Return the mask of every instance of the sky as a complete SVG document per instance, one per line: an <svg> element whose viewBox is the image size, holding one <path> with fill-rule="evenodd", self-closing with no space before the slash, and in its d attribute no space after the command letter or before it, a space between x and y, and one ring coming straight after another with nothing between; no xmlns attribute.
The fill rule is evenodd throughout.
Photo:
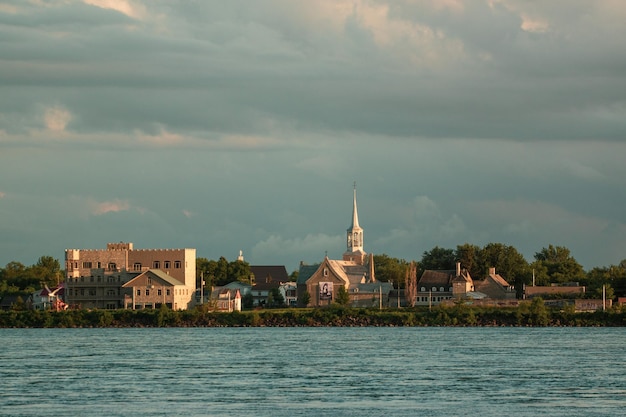
<svg viewBox="0 0 626 417"><path fill-rule="evenodd" d="M454 248L462 244L501 243L515 247L529 261L548 244L567 247L585 269L616 264L626 257L626 3L621 0L484 1L432 0L201 1L121 0L0 0L0 266L15 261L31 266L41 256L52 256L63 262L65 249L103 249L108 242L133 242L136 248L196 248L198 257L235 260L240 251L252 265L285 265L290 273L301 263L318 263L325 257L341 259L351 218L354 181L365 252L415 261L434 247Z"/></svg>

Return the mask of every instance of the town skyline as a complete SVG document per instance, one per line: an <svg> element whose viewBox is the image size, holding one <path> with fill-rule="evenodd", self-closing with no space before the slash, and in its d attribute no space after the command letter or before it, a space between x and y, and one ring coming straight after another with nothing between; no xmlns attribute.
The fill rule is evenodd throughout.
<svg viewBox="0 0 626 417"><path fill-rule="evenodd" d="M516 248L527 260L547 245L565 246L585 269L618 264L626 255L626 95L626 56L621 53L626 6L612 1L531 3L511 0L464 2L331 0L297 5L278 1L180 3L132 0L51 1L47 2L3 2L0 6L0 31L8 41L0 45L0 253L0 266L15 261L30 265L43 255L61 259L66 248L100 248L108 242L133 242L139 248L196 248L198 257L235 259L241 249L249 264L282 264L291 272L302 262L313 263L342 256L351 215L353 182L357 181L357 197L365 251L415 261L433 247L453 248L462 244L502 243Z"/></svg>

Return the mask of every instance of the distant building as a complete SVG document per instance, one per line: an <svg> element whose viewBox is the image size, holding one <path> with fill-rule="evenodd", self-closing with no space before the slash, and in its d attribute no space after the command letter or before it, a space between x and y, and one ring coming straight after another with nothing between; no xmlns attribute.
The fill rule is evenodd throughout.
<svg viewBox="0 0 626 417"><path fill-rule="evenodd" d="M194 290L186 286L181 282L161 270L153 269L141 273L122 285L122 289L128 289L131 291L124 291L124 308L129 309L152 309L166 306L171 309L185 309L191 306L191 302L194 294Z"/></svg>
<svg viewBox="0 0 626 417"><path fill-rule="evenodd" d="M315 307L330 305L336 298L337 292L341 286L349 293L351 306L371 306L388 305L389 294L393 287L390 283L376 281L374 273L374 264L373 255L368 255L364 250L363 230L359 224L355 186L353 199L352 224L347 230L346 239L347 248L341 260L330 260L327 255L321 263L313 265L307 265L301 262L297 283L297 292L298 300L302 300L305 293L309 293L309 301L307 305Z"/></svg>
<svg viewBox="0 0 626 417"><path fill-rule="evenodd" d="M550 286L524 286L524 299L531 299L536 297L540 297L544 298L548 297L553 298L557 297L568 298L574 298L579 297L586 292L586 286L579 286L578 283L568 283L562 285L554 284Z"/></svg>
<svg viewBox="0 0 626 417"><path fill-rule="evenodd" d="M448 300L460 299L481 300L484 304L488 300L515 300L515 288L509 284L503 277L496 273L495 268L489 268L489 274L482 280L473 280L468 271L461 268L461 264L457 261L455 270L428 270L424 271L418 283L417 301L415 305L437 305L443 303L447 303Z"/></svg>
<svg viewBox="0 0 626 417"><path fill-rule="evenodd" d="M63 283L51 289L46 284L43 289L36 291L31 295L31 305L34 310L48 310L52 309L57 310L63 310L67 308L67 304L63 301L65 293L65 284Z"/></svg>
<svg viewBox="0 0 626 417"><path fill-rule="evenodd" d="M496 269L493 267L489 269L489 274L481 281L474 281L476 291L485 294L488 298L496 300L511 300L516 298L516 294L514 286L510 285L503 277L496 273Z"/></svg>
<svg viewBox="0 0 626 417"><path fill-rule="evenodd" d="M125 284L149 270L159 270L156 275L166 274L176 281L177 290L188 292L191 300L196 287L196 249L134 249L133 243L108 243L106 249L66 249L65 254L66 284L66 303L73 308L93 308L114 309L128 307L127 296L132 297L131 290ZM185 309L191 307L191 302L172 301L173 309ZM150 293L150 288L146 287L142 289L133 286L136 295L137 290ZM155 307L157 303L152 303L145 298L143 305ZM143 303L134 303L135 308Z"/></svg>

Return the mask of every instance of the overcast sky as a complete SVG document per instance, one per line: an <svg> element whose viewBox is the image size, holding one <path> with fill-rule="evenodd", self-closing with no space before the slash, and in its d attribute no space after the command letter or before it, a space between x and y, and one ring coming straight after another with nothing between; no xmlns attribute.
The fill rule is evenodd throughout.
<svg viewBox="0 0 626 417"><path fill-rule="evenodd" d="M42 254L64 260L64 248L104 248L107 242L130 241L138 248L197 248L197 257L236 259L240 249L250 264L283 264L291 273L301 261L315 263L327 256L340 260L351 218L353 182L357 183L358 208L366 252L412 260L436 246L451 248L467 242L481 246L494 241L515 247L528 259L549 244L565 246L586 269L619 263L626 255L626 4L623 0L479 1L442 0L190 1L124 0L0 0L0 266L14 260L31 266Z"/></svg>

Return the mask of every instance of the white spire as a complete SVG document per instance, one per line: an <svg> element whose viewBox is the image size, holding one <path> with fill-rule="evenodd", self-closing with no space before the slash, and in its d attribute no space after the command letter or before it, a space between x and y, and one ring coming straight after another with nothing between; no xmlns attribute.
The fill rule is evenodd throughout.
<svg viewBox="0 0 626 417"><path fill-rule="evenodd" d="M357 228L359 228L358 215L357 209L356 190L356 182L354 182L353 201L353 210L352 223L351 227L352 229Z"/></svg>
<svg viewBox="0 0 626 417"><path fill-rule="evenodd" d="M344 260L352 260L362 265L365 261L365 253L363 249L363 229L359 226L356 197L356 182L354 183L353 202L352 224L347 230L346 241L347 249L343 257Z"/></svg>

